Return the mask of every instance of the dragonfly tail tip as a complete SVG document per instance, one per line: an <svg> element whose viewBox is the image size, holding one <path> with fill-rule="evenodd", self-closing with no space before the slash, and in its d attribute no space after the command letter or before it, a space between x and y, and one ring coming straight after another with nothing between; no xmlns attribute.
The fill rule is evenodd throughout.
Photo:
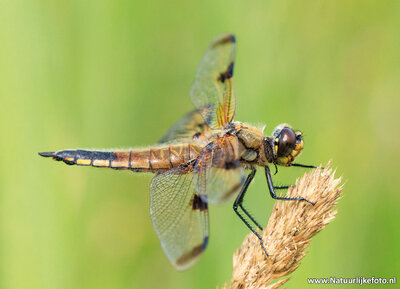
<svg viewBox="0 0 400 289"><path fill-rule="evenodd" d="M39 152L38 154L43 157L53 157L55 154L55 152Z"/></svg>

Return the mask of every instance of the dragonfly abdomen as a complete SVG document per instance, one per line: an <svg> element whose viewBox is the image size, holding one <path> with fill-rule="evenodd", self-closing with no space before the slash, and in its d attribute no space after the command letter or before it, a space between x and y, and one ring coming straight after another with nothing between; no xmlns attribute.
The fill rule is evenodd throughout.
<svg viewBox="0 0 400 289"><path fill-rule="evenodd" d="M136 149L124 151L100 151L78 150L66 150L55 152L38 153L42 156L47 157L52 157L54 160L61 161L69 165L74 165L100 167L104 167L118 169L131 170L137 172L155 172L168 170L197 157L202 149L199 146L191 144L180 144L174 145L143 149Z"/></svg>

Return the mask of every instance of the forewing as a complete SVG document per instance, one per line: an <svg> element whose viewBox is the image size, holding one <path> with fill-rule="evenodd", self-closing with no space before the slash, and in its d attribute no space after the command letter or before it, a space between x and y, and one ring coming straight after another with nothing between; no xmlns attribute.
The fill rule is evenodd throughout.
<svg viewBox="0 0 400 289"><path fill-rule="evenodd" d="M207 195L208 202L214 204L220 204L230 199L233 195L237 193L243 184L245 179L244 169L239 160L240 160L238 149L238 141L236 137L227 135L210 144L205 148L200 156L197 164L195 167L195 181L196 191L201 195Z"/></svg>
<svg viewBox="0 0 400 289"><path fill-rule="evenodd" d="M156 175L152 180L150 190L150 210L152 222L155 230L160 240L163 249L172 264L179 270L183 270L194 264L205 249L207 245L209 233L208 210L207 200L204 196L200 197L194 190L193 173L193 166L189 163L172 169L164 173Z"/></svg>
<svg viewBox="0 0 400 289"><path fill-rule="evenodd" d="M212 129L224 127L229 123L233 121L236 113L236 97L234 91L233 76L236 40L234 36L230 34L217 37L211 44L202 59L197 71L194 82L191 89L191 100L206 122Z"/></svg>
<svg viewBox="0 0 400 289"><path fill-rule="evenodd" d="M186 114L177 121L167 132L159 141L158 143L162 143L185 142L191 142L196 135L200 133L201 134L205 133L209 128L205 122L202 116L198 110L193 110Z"/></svg>

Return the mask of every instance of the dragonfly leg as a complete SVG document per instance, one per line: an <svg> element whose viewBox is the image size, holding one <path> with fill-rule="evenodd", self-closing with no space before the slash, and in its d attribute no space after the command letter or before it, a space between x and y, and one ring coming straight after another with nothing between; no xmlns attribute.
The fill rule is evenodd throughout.
<svg viewBox="0 0 400 289"><path fill-rule="evenodd" d="M274 186L275 191L276 190L287 189L291 186Z"/></svg>
<svg viewBox="0 0 400 289"><path fill-rule="evenodd" d="M251 215L243 206L243 201L244 197L249 185L255 176L256 171L255 167L254 169L253 167L251 172L247 177L247 178L238 195L233 205L233 208L235 212L246 226L255 234L260 241L261 246L266 256L269 256L264 246L262 238L260 235L249 223L242 215L239 211L238 208L240 207L243 211L262 232L262 228Z"/></svg>
<svg viewBox="0 0 400 289"><path fill-rule="evenodd" d="M305 201L313 205L315 205L316 204L302 197L293 198L287 197L279 197L276 195L272 181L271 173L269 167L267 166L265 166L265 172L267 180L267 182L270 194L273 199L289 201Z"/></svg>
<svg viewBox="0 0 400 289"><path fill-rule="evenodd" d="M306 168L317 168L316 166L310 165L306 165L294 163L290 164L290 166L294 166Z"/></svg>
<svg viewBox="0 0 400 289"><path fill-rule="evenodd" d="M317 168L316 166L310 165L306 165L293 163L289 166L293 166L307 168ZM276 190L287 189L292 186L274 186L275 191ZM277 171L277 168L275 164L275 169L276 171L274 175L276 175Z"/></svg>

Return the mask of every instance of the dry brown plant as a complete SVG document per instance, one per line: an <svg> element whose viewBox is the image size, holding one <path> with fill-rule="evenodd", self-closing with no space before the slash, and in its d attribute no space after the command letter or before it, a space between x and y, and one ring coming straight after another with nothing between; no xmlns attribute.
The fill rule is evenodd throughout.
<svg viewBox="0 0 400 289"><path fill-rule="evenodd" d="M298 268L300 261L306 254L305 249L309 246L311 238L328 225L334 218L337 212L334 208L341 195L342 187L340 178L334 178L335 172L330 169L329 164L324 168L320 167L306 174L296 181L296 185L288 190L286 196L291 197L301 196L315 203L315 206L305 202L291 201L276 201L268 223L261 235L264 241L264 246L271 256L266 257L260 246L259 239L252 233L247 236L241 246L233 256L233 269L232 278L229 286L225 285L223 289L232 288L248 289L259 288L278 288L288 281L289 277L277 280L288 275Z"/></svg>

